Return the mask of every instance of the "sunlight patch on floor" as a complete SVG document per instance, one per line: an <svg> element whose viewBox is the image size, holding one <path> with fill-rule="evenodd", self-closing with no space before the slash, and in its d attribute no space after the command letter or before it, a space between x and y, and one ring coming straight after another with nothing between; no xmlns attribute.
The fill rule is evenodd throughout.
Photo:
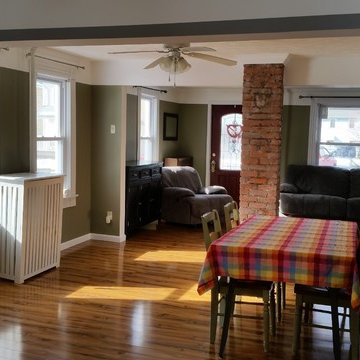
<svg viewBox="0 0 360 360"><path fill-rule="evenodd" d="M178 300L181 301L190 301L209 302L211 299L211 291L209 291L200 296L197 291L197 284L194 284L194 285L181 296L180 296Z"/></svg>
<svg viewBox="0 0 360 360"><path fill-rule="evenodd" d="M176 289L175 288L155 287L132 287L112 286L108 287L100 286L85 286L66 296L66 298L91 299L107 299L130 300L137 300L158 301L167 299Z"/></svg>
<svg viewBox="0 0 360 360"><path fill-rule="evenodd" d="M203 263L206 255L205 251L181 251L161 250L156 251L149 251L140 256L135 259L137 261L151 261L176 262L197 263Z"/></svg>

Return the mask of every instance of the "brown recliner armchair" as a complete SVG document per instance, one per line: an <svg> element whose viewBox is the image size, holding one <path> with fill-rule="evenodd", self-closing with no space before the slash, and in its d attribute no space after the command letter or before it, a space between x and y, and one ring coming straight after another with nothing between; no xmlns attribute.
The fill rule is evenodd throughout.
<svg viewBox="0 0 360 360"><path fill-rule="evenodd" d="M189 166L176 166L172 167L162 167L162 187L163 185L161 215L162 219L168 222L183 224L201 224L201 215L213 209L217 210L222 218L224 213L224 205L233 200L224 187L220 186L213 186L203 187L200 177L196 169Z"/></svg>

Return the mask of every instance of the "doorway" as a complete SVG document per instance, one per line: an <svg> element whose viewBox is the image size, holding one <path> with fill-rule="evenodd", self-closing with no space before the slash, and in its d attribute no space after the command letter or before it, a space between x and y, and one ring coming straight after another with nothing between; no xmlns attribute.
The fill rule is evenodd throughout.
<svg viewBox="0 0 360 360"><path fill-rule="evenodd" d="M212 111L211 134L211 147L210 170L210 181L211 185L220 185L225 187L229 193L237 203L239 202L240 188L241 162L241 146L242 124L242 109L241 105L213 105L211 111Z"/></svg>

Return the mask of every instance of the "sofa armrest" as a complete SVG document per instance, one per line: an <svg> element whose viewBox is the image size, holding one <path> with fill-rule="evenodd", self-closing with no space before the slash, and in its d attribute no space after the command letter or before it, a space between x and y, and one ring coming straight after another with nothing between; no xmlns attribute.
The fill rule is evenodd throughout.
<svg viewBox="0 0 360 360"><path fill-rule="evenodd" d="M202 187L198 193L201 194L227 194L227 189L226 191L225 187L217 185L212 185L214 186L210 186Z"/></svg>
<svg viewBox="0 0 360 360"><path fill-rule="evenodd" d="M294 185L289 183L283 183L281 184L280 185L280 192L285 193L299 193L299 192L298 188Z"/></svg>
<svg viewBox="0 0 360 360"><path fill-rule="evenodd" d="M164 196L178 200L183 198L188 197L195 196L195 193L191 190L186 188L180 187L167 187L163 188L163 198Z"/></svg>

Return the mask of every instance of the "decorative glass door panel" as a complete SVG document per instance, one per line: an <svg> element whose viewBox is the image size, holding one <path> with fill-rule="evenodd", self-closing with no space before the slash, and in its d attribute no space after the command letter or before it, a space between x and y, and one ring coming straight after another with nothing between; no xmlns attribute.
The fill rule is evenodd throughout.
<svg viewBox="0 0 360 360"><path fill-rule="evenodd" d="M222 170L235 170L239 171L241 168L241 146L242 124L242 115L238 113L233 113L222 116L221 121L221 130L220 153L220 161L219 168Z"/></svg>

